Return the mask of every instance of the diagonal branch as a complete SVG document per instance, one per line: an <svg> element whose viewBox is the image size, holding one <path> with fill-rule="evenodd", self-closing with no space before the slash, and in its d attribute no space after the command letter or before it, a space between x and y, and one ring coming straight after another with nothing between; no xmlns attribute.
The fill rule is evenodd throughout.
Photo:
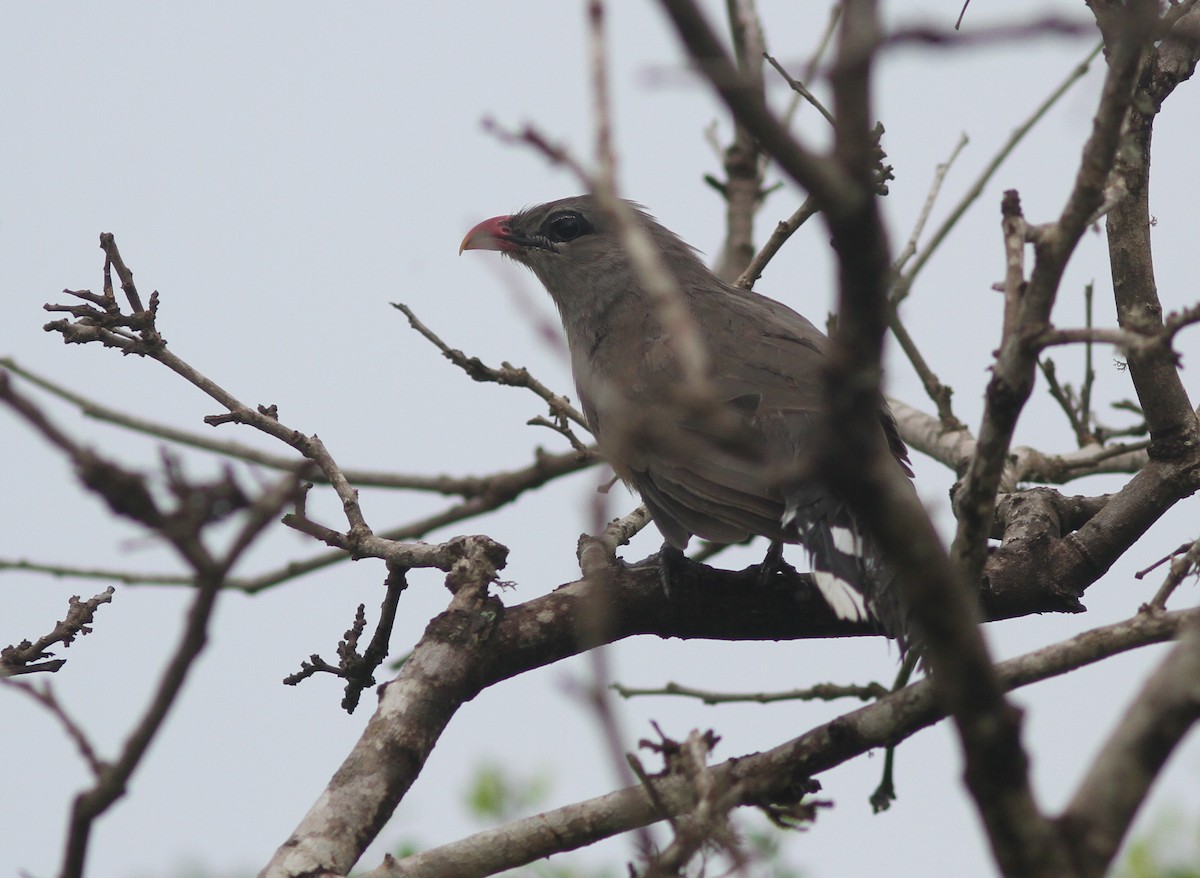
<svg viewBox="0 0 1200 878"><path fill-rule="evenodd" d="M741 289L751 289L769 263L796 230L817 212L815 199L808 197L794 213L784 220L780 221L760 250L756 253L733 284Z"/></svg>
<svg viewBox="0 0 1200 878"><path fill-rule="evenodd" d="M115 589L110 585L106 590L85 601L77 595L70 597L67 614L63 620L57 622L52 631L32 642L28 640L0 649L0 679L11 676L34 673L57 672L65 665L66 659L52 659L48 648L60 642L65 648L69 647L77 637L91 633L94 616L100 604L111 603Z"/></svg>
<svg viewBox="0 0 1200 878"><path fill-rule="evenodd" d="M1151 675L1095 759L1059 822L1078 852L1082 877L1099 878L1106 873L1133 819L1168 758L1184 736L1200 718L1200 624L1193 623L1183 630L1180 640Z"/></svg>
<svg viewBox="0 0 1200 878"><path fill-rule="evenodd" d="M877 406L882 342L885 329L890 268L886 240L876 202L870 200L843 221L836 213L828 215L840 269L839 329L830 358L831 425L823 457L840 492L879 540L895 569L902 598L925 653L941 703L954 718L963 750L967 785L979 810L1001 872L1010 876L1062 876L1068 859L1049 822L1039 813L1028 779L1028 760L1021 743L1019 714L1006 700L978 626L982 614L963 583L977 581L978 574L951 563L930 520L903 474L888 458L887 450L870 441ZM870 68L879 39L875 4L864 1L846 4L838 64L833 82L838 121L836 151L841 164L865 181L870 165Z"/></svg>
<svg viewBox="0 0 1200 878"><path fill-rule="evenodd" d="M678 777L652 777L654 798L640 785L549 811L398 860L390 858L364 876L370 878L479 878L522 865L682 813L693 806L690 786ZM740 805L764 805L776 797L786 797L797 779L806 779L867 750L902 740L944 718L929 681L922 681L812 730L771 750L729 760L705 769L715 785L743 784ZM1175 613L1146 615L1089 632L997 665L997 674L1005 689L1019 688L1132 649L1178 636L1179 631L1200 617L1198 610Z"/></svg>
<svg viewBox="0 0 1200 878"><path fill-rule="evenodd" d="M523 368L516 368L504 362L499 369L487 366L477 357L468 357L462 351L452 348L420 320L406 304L392 303L395 308L403 313L413 328L438 348L447 359L467 373L474 381L491 382L503 385L527 388L546 402L553 413L566 418L587 429L586 419L566 398L553 392Z"/></svg>
<svg viewBox="0 0 1200 878"><path fill-rule="evenodd" d="M1099 53L1103 46L1097 45L1080 64L1073 68L1059 85L1035 110L1023 123L1016 128L989 161L967 191L937 228L924 248L917 254L913 263L898 279L891 294L891 304L896 305L908 295L918 275L965 213L982 193L995 173L1022 140L1066 93L1078 81L1088 72L1090 64Z"/></svg>
<svg viewBox="0 0 1200 878"><path fill-rule="evenodd" d="M265 451L234 441L221 440L132 415L96 402L21 366L10 358L0 358L0 367L75 407L85 416L166 440L174 444L196 448L271 469L294 472L304 459ZM535 469L548 480L594 464L594 451L582 459L578 453L549 453L538 451L536 463L527 469L474 476L428 475L345 468L343 473L348 481L360 487L375 487L424 491L450 496L473 498L492 492L494 484L511 480ZM503 365L499 370L490 370L510 380L500 382L528 387L548 402L554 411L556 401L564 403L563 414L573 419L572 409L563 397L555 395L526 371ZM300 476L318 482L328 482L317 467L311 465L300 470Z"/></svg>

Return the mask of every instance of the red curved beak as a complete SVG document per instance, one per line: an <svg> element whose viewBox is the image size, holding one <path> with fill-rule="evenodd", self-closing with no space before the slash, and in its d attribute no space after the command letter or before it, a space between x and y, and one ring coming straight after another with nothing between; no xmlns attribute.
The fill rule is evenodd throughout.
<svg viewBox="0 0 1200 878"><path fill-rule="evenodd" d="M517 249L517 245L511 241L508 225L510 216L497 216L483 221L472 228L463 239L460 246L460 254L469 249L504 251L512 251Z"/></svg>

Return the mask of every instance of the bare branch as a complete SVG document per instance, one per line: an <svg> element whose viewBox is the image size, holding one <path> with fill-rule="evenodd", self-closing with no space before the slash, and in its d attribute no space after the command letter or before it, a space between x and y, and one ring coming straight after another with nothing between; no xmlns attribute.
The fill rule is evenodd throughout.
<svg viewBox="0 0 1200 878"><path fill-rule="evenodd" d="M678 35L702 73L719 93L739 123L752 132L762 148L774 158L785 172L814 196L820 209L827 214L832 208L841 212L866 196L858 191L852 180L833 162L820 156L797 142L771 112L752 83L747 83L732 62L697 6L690 0L663 0L662 5L670 17Z"/></svg>
<svg viewBox="0 0 1200 878"><path fill-rule="evenodd" d="M22 559L10 560L0 558L0 571L19 571L39 573L55 577L73 577L85 579L94 579L109 580L131 585L145 584L166 585L191 585L194 579L189 575L158 573L139 573L131 571L111 569L78 567L65 564L45 564Z"/></svg>
<svg viewBox="0 0 1200 878"><path fill-rule="evenodd" d="M769 54L764 54L765 59L780 75L794 92L801 98L814 106L829 123L834 125L834 117L830 112L803 83L793 78L786 70L782 64Z"/></svg>
<svg viewBox="0 0 1200 878"><path fill-rule="evenodd" d="M92 826L95 820L124 794L127 785L178 696L192 665L206 644L208 624L220 586L220 576L202 575L177 646L163 673L153 697L134 729L125 741L119 757L98 776L94 786L76 796L72 808L61 875L67 878L82 876Z"/></svg>
<svg viewBox="0 0 1200 878"><path fill-rule="evenodd" d="M401 669L399 676L381 691L380 706L347 758L346 766L334 776L326 790L261 874L265 876L288 876L324 869L346 875L367 843L376 835L415 779L439 735L476 682L478 645L487 632L477 627L499 609L499 602L487 595L489 585L503 565L506 552L485 538L468 538L460 542L460 553L446 579L453 596L446 612L433 620Z"/></svg>
<svg viewBox="0 0 1200 878"><path fill-rule="evenodd" d="M1152 49L1137 84L1137 99L1132 102L1127 125L1127 143L1112 174L1128 196L1110 210L1106 225L1118 321L1122 329L1153 337L1171 325L1162 321L1163 308L1157 294L1150 241L1149 185L1151 132L1158 110L1182 77L1190 76L1200 54L1200 41L1195 34L1200 28L1200 10L1194 9L1176 20L1166 39ZM1128 367L1150 432L1154 454L1169 457L1185 454L1200 436L1200 429L1168 343L1166 348L1129 349ZM1103 29L1118 27L1121 20L1097 13Z"/></svg>
<svg viewBox="0 0 1200 878"><path fill-rule="evenodd" d="M1014 190L1006 190L1001 205L1003 243L1005 255L1005 277L1002 286L1004 297L1004 315L1001 330L1001 345L1009 343L1018 327L1022 302L1027 286L1025 271L1025 247L1028 236L1027 226L1022 210L1018 193Z"/></svg>
<svg viewBox="0 0 1200 878"><path fill-rule="evenodd" d="M586 576L614 562L616 550L621 546L626 544L651 521L650 513L645 505L640 505L627 515L611 522L595 537L587 536L581 537L577 553L579 558L581 572Z"/></svg>
<svg viewBox="0 0 1200 878"><path fill-rule="evenodd" d="M692 687L673 682L669 682L660 687L652 688L637 688L615 683L612 687L623 699L644 696L679 696L696 699L708 705L727 703L753 703L764 704L782 701L831 701L844 698L855 698L862 701L870 701L886 696L890 690L878 683L841 685L830 683L819 684L809 687L778 692L752 692L748 693L718 692Z"/></svg>
<svg viewBox="0 0 1200 878"><path fill-rule="evenodd" d="M314 465L304 466L303 458L274 454L234 441L220 440L131 415L99 404L23 367L8 357L0 359L0 367L76 407L86 416L171 442L212 452L253 464L279 470L293 472L300 468L300 477L327 484L326 476ZM347 480L359 487L373 487L416 490L468 498L477 497L491 492L492 482L509 480L515 474L506 472L475 476L428 475L345 468L343 472ZM562 397L554 394L524 370L503 364L497 372L497 383L527 387L548 401L551 409L583 425L582 416ZM540 463L534 465L552 479L562 464L562 475L594 463L594 452L589 448L587 459L582 460L576 455L537 453ZM478 363L477 358L469 358L469 364ZM120 575L108 575L103 578L120 578Z"/></svg>
<svg viewBox="0 0 1200 878"><path fill-rule="evenodd" d="M1014 328L1002 346L988 387L984 419L978 437L978 451L974 456L955 506L959 521L953 552L969 579L974 579L982 568L994 502L1017 419L1032 389L1037 355L1026 342L1026 333L1041 333L1049 324L1049 315L1065 265L1086 226L1087 220L1103 199L1103 191L1115 157L1121 126L1128 108L1144 42L1150 37L1141 17L1142 2L1129 15L1129 27L1121 30L1119 39L1109 47L1109 65L1093 132L1087 143L1077 180L1058 220L1039 235L1036 262L1019 306L1019 332Z"/></svg>
<svg viewBox="0 0 1200 878"><path fill-rule="evenodd" d="M1102 45L1097 45L1080 64L1073 69L1062 82L1035 110L1027 120L1017 127L988 163L967 191L935 231L923 250L918 253L912 265L896 282L889 297L893 306L904 299L909 293L917 276L967 210L979 197L994 174L1028 133L1070 89L1079 80L1087 73L1090 64L1100 52Z"/></svg>
<svg viewBox="0 0 1200 878"><path fill-rule="evenodd" d="M53 687L48 681L37 687L24 681L14 681L0 676L0 683L28 696L50 713L62 727L64 732L73 743L94 777L99 778L106 769L104 762L98 757L94 746L81 726L68 714L55 695Z"/></svg>
<svg viewBox="0 0 1200 878"><path fill-rule="evenodd" d="M685 813L693 801L691 786L681 777L654 778L655 798L651 799L641 785L544 813L399 860L388 857L382 865L365 874L364 878L479 878L663 819L661 808L664 803L673 814ZM732 759L705 769L715 783L730 787L741 784L742 804L757 805L796 796L792 786L856 754L900 740L937 721L945 715L937 704L931 681L924 680L816 728L772 750ZM1089 632L997 665L997 675L1006 689L1022 687L1145 645L1169 639L1200 616L1200 611L1136 616L1128 621Z"/></svg>
<svg viewBox="0 0 1200 878"><path fill-rule="evenodd" d="M961 429L962 424L954 414L951 404L952 389L941 382L928 364L901 319L898 308L899 298L892 296L889 301L887 316L890 329L916 371L927 393L937 408L939 417L945 430ZM898 275L910 258L915 255L918 241L930 214L948 170L967 142L967 136L963 134L948 159L936 167L933 180L925 202L903 251L894 261L892 268L893 274Z"/></svg>
<svg viewBox="0 0 1200 878"><path fill-rule="evenodd" d="M1031 20L1025 19L1013 24L994 24L974 32L961 32L957 25L952 31L933 27L913 27L899 28L889 34L885 44L881 48L891 48L912 44L941 49L961 49L986 45L1020 42L1031 38L1052 35L1067 37L1090 37L1095 31L1094 25L1087 20L1050 15Z"/></svg>
<svg viewBox="0 0 1200 878"><path fill-rule="evenodd" d="M942 383L927 362L895 308L889 307L887 317L889 327L893 335L913 366L927 394L938 410L939 428L944 434L964 430L964 426L954 413L951 404L952 388Z"/></svg>
<svg viewBox="0 0 1200 878"><path fill-rule="evenodd" d="M385 582L386 590L375 632L365 650L358 652L358 644L367 624L363 604L358 605L353 626L345 632L344 638L338 645L339 664L333 667L315 654L310 657L310 662L301 662L301 671L284 678L284 685L297 685L303 680L320 672L330 673L347 681L341 707L349 714L354 712L365 689L376 684L374 672L388 655L388 645L392 634L399 598L407 586L405 568L391 567Z"/></svg>
<svg viewBox="0 0 1200 878"><path fill-rule="evenodd" d="M733 140L723 153L724 182L707 179L724 197L726 204L726 237L713 271L725 281L732 281L742 275L754 255L754 219L764 199L763 182L765 168L760 147L744 126L735 123ZM754 0L728 0L726 7L734 49L739 69L748 83L755 83L761 95L763 87L762 60L765 53L765 40Z"/></svg>
<svg viewBox="0 0 1200 878"><path fill-rule="evenodd" d="M1200 718L1200 624L1192 623L1181 632L1180 639L1152 674L1109 737L1058 822L1078 853L1079 873L1084 878L1098 878L1108 872L1108 868L1133 819L1168 758L1184 736Z"/></svg>
<svg viewBox="0 0 1200 878"><path fill-rule="evenodd" d="M948 171L970 141L964 131L945 161L935 166L934 174L924 203L911 232L908 241L893 263L893 270L898 276L909 260L916 254L918 242L938 197Z"/></svg>
<svg viewBox="0 0 1200 878"><path fill-rule="evenodd" d="M115 589L111 587L85 601L81 601L78 595L70 596L68 613L64 619L56 623L52 631L33 642L26 640L16 645L9 645L0 650L0 678L39 672L57 672L66 664L66 659L51 660L52 653L47 650L56 643L62 643L65 649L73 643L76 637L89 634L95 614L101 603L111 603Z"/></svg>
<svg viewBox="0 0 1200 878"><path fill-rule="evenodd" d="M1134 473L1143 468L1149 460L1146 441L1111 445L1094 444L1064 453L1051 453L1025 446L1019 446L1011 450L1001 482L1001 492L1013 491L1023 482L1064 484L1081 477L1103 473ZM895 398L889 398L889 404L897 421L901 436L910 447L937 460L960 474L964 472L976 448L975 438L965 427L952 430L946 430L939 420Z"/></svg>
<svg viewBox="0 0 1200 878"><path fill-rule="evenodd" d="M401 303L392 303L393 307L404 314L413 328L437 347L449 361L467 373L473 380L529 389L548 404L552 413L565 417L587 429L586 419L565 397L554 393L534 377L524 368L517 368L503 362L499 369L487 366L477 357L467 357L462 351L452 348L422 322L416 316L408 306Z"/></svg>
<svg viewBox="0 0 1200 878"><path fill-rule="evenodd" d="M1162 584L1148 605L1151 610L1164 610L1169 597L1188 575L1195 575L1200 563L1200 539L1183 546L1172 556L1168 556L1165 560L1171 560L1169 571ZM1140 579L1154 567L1135 573L1136 578Z"/></svg>
<svg viewBox="0 0 1200 878"><path fill-rule="evenodd" d="M576 452L554 455L538 451L536 462L520 469L476 477L457 477L445 476L425 477L432 491L444 487L448 493L462 493L469 498L430 516L382 531L377 535L384 540L407 540L420 539L436 529L483 515L511 502L525 492L538 487L553 479L593 465L598 461L593 452L582 461ZM76 567L62 564L42 564L30 561L0 559L0 570L26 570L57 576L76 576L84 578L107 579L133 585L149 584L179 586L192 586L194 577L161 572L153 573ZM226 578L224 588L252 594L350 559L346 552L339 550L288 562L281 567L252 576Z"/></svg>
<svg viewBox="0 0 1200 878"><path fill-rule="evenodd" d="M222 582L235 561L295 494L294 479L287 477L251 502L229 476L209 484L187 482L172 458L164 458L165 481L177 504L171 507L158 502L141 474L130 472L86 449L50 422L33 403L13 391L6 375L0 374L0 398L71 459L87 487L103 497L113 510L146 526L169 543L194 571L195 596L176 650L167 664L152 699L124 743L118 758L97 772L95 785L75 797L70 817L61 873L68 878L82 876L93 822L121 796L179 694L194 661L204 647L208 623ZM212 554L202 539L204 529L238 511L245 511L245 521L222 556ZM140 344L156 337L151 318L144 311L136 320L146 320ZM98 766L101 762L92 754L89 761Z"/></svg>
<svg viewBox="0 0 1200 878"><path fill-rule="evenodd" d="M816 202L810 197L787 219L779 222L769 238L754 256L741 274L733 284L743 289L751 289L769 263L795 231L817 212Z"/></svg>

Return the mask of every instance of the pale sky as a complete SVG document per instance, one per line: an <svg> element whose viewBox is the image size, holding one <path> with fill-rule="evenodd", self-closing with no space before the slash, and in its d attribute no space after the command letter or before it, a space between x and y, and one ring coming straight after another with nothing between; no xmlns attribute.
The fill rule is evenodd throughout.
<svg viewBox="0 0 1200 878"><path fill-rule="evenodd" d="M10 5L0 61L0 254L7 269L0 354L103 403L148 418L280 451L245 428L202 426L217 406L160 366L94 347L67 347L40 328L62 287L100 289L99 232L112 231L144 294L160 290L159 326L174 352L248 403L276 403L286 424L320 436L342 465L422 473L485 473L528 464L534 444L563 451L560 437L524 423L543 409L531 394L472 382L446 362L387 303L402 300L450 344L495 365L506 359L570 394L569 364L538 330L554 311L531 277L489 254L456 255L461 235L479 219L580 191L578 183L528 150L500 143L480 126L486 116L510 127L529 122L589 159L592 121L582 3L475 3ZM341 565L255 597L223 597L208 648L125 798L96 824L89 863L91 876L166 876L192 865L218 875L258 870L317 797L372 712L373 694L348 718L332 678L286 688L279 682L314 651L330 659L359 602L377 611L384 566L370 561ZM898 250L924 201L933 172L965 131L971 142L952 170L932 220L938 223L1007 136L1091 48L1091 40L1058 38L948 51L898 48L879 64L877 106L896 179L884 203ZM468 780L483 761L553 782L546 809L608 792L614 782L590 714L568 690L588 669L576 658L488 690L459 711L406 800L360 868L405 841L432 847L479 829L460 804ZM954 389L958 415L976 427L1001 300L989 287L1003 275L998 203L1003 189L1018 188L1030 221L1052 220L1070 186L1096 101L1100 61L1007 163L922 277L903 314L934 368ZM723 205L701 176L721 172L704 130L729 138L728 119L702 85L679 72L680 50L654 3L612 2L610 38L621 190L702 251L718 251ZM963 787L954 733L944 723L907 741L898 754L899 802L874 818L867 803L883 761L865 757L819 777L835 807L787 845L787 860L811 876L992 874L986 843ZM169 554L79 489L66 463L7 415L0 422L10 466L0 510L0 556L75 565L178 571ZM58 697L108 757L129 731L174 644L187 594L170 588L121 586L53 681ZM891 681L897 656L882 640L744 644L634 639L610 649L616 679L639 687L673 681L722 690L777 690L823 682ZM89 777L53 718L16 693L0 690L6 745L0 766L0 874L56 872L70 800ZM1045 808L1061 807L1160 650L1155 648L1021 691L1036 788ZM430 541L484 531L511 548L504 602L515 605L577 577L574 549L599 472L565 479L492 516L431 533ZM1168 102L1156 129L1152 205L1160 294L1168 310L1194 303L1196 176L1191 170L1200 129L1200 90L1188 82ZM1015 620L987 628L1000 658L1129 616L1160 582L1131 575L1194 536L1195 500L1177 507L1085 597L1086 615ZM656 718L673 737L711 726L722 736L716 760L773 746L855 705L704 706L679 700L643 699L620 706L629 749ZM801 231L757 287L822 323L832 301L827 233L817 222ZM63 615L68 595L100 592L103 583L4 572L0 645L39 635ZM761 0L770 49L796 70L825 26L825 3ZM1055 321L1081 325L1083 284L1097 282L1097 323L1114 322L1103 234L1087 235L1066 277ZM156 467L158 443L80 418L65 405L43 400L59 424L130 466ZM401 604L392 655L403 655L448 600L439 573L415 572ZM1200 813L1200 748L1194 735L1176 756L1146 811ZM377 531L443 507L444 499L364 491L364 510ZM1017 439L1053 451L1072 447L1065 418L1039 397ZM238 571L247 575L320 550L282 527ZM918 489L945 529L951 473L917 456ZM968 26L1033 9L1083 17L1082 3L972 4ZM888 3L889 19L953 25L960 3ZM930 411L911 368L892 350L889 392ZM1133 396L1127 376L1098 352L1101 404ZM804 197L790 184L770 198L759 220L760 239ZM581 856L621 864L633 850L622 838ZM805 109L797 125L809 142L824 141L823 120ZM658 535L648 530L625 553L632 560L656 551ZM1055 354L1066 379L1078 383L1078 352ZM1091 479L1069 493L1113 491L1122 479ZM214 472L213 457L187 453L189 472ZM343 524L326 496L311 505L333 527ZM1195 331L1180 340L1186 363L1197 351ZM1183 586L1176 605L1195 603L1194 585ZM724 559L740 568L758 548ZM636 503L618 491L618 512Z"/></svg>

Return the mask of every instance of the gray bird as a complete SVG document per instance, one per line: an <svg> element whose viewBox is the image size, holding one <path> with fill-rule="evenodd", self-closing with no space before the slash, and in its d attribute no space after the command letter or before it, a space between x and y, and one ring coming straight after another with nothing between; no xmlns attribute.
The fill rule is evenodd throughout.
<svg viewBox="0 0 1200 878"><path fill-rule="evenodd" d="M903 644L907 626L891 585L892 577L871 538L859 528L853 515L819 478L796 476L824 408L823 369L828 339L809 320L777 301L727 284L710 271L691 247L634 204L631 210L676 283L706 353L705 385L715 404L706 410L680 391L688 377L662 308L646 291L620 242L615 220L589 195L559 200L481 222L466 235L460 249L495 250L531 269L555 302L565 329L579 400L601 452L620 478L640 494L667 543L682 551L693 534L718 543L736 543L758 534L770 540L776 553L781 543L801 543L811 556L814 581L839 617L862 620L872 617ZM907 453L890 412L881 398L878 441L887 445L897 465L910 476Z"/></svg>

